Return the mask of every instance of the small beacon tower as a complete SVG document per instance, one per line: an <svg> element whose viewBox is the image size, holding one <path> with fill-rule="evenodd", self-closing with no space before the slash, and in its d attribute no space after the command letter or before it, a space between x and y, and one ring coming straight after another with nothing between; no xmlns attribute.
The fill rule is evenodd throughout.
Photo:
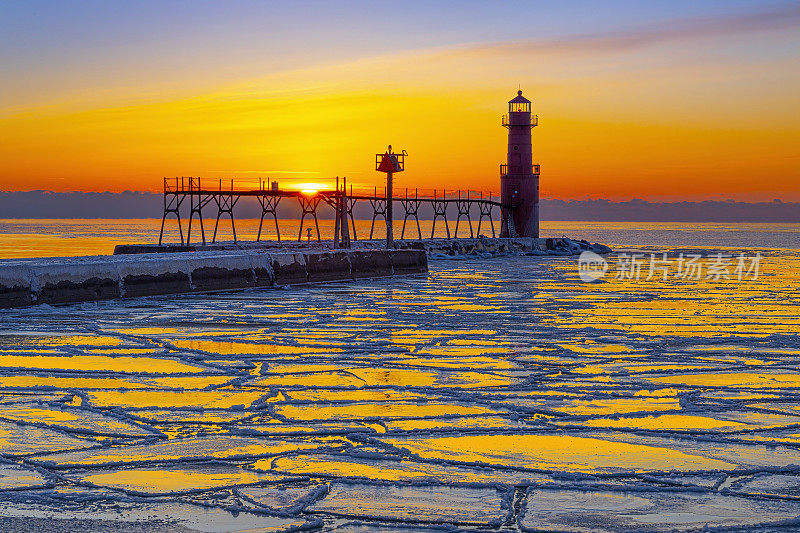
<svg viewBox="0 0 800 533"><path fill-rule="evenodd" d="M509 113L503 116L502 125L508 129L508 143L507 164L501 164L501 203L512 207L510 214L504 213L501 230L501 237L539 237L539 165L532 164L532 144L531 135L533 127L538 125L537 115L531 115L531 102L521 95L523 91L519 90L517 96L509 101Z"/></svg>

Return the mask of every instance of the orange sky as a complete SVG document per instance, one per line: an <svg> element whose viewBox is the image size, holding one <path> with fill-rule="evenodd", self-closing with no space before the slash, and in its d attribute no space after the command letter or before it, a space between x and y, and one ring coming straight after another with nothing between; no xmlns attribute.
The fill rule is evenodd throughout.
<svg viewBox="0 0 800 533"><path fill-rule="evenodd" d="M399 187L499 189L499 164L505 161L506 133L499 120L520 83L541 121L534 133L534 160L542 165L542 195L564 198L594 197L598 198L800 200L800 71L798 67L798 25L792 24L763 28L725 23L704 19L678 31L633 29L610 34L446 45L323 61L300 67L250 68L231 76L210 75L215 65L182 76L154 75L144 65L131 66L125 80L94 78L83 86L79 77L31 97L21 89L7 89L0 108L0 190L160 190L162 176L193 176L323 182L344 174L355 185L373 186L383 178L373 170L374 155L390 144L409 153Z"/></svg>

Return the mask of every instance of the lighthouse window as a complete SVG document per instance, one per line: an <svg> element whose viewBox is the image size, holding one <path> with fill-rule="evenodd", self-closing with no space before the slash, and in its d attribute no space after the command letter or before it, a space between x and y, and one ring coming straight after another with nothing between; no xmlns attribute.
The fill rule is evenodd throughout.
<svg viewBox="0 0 800 533"><path fill-rule="evenodd" d="M530 112L530 103L526 102L519 103L509 103L509 112Z"/></svg>
<svg viewBox="0 0 800 533"><path fill-rule="evenodd" d="M517 151L518 150L518 146L514 146L514 150Z"/></svg>

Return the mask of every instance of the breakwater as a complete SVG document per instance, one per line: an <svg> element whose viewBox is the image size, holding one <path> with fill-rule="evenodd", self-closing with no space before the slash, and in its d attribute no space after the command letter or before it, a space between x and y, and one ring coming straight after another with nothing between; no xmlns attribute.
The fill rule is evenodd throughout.
<svg viewBox="0 0 800 533"><path fill-rule="evenodd" d="M59 304L145 296L264 287L420 273L427 272L427 257L424 251L363 249L343 251L321 250L228 250L152 253L128 255L25 259L0 262L0 308L21 307L39 304Z"/></svg>
<svg viewBox="0 0 800 533"><path fill-rule="evenodd" d="M501 255L511 253L527 253L531 255L575 255L585 251L593 251L597 253L608 253L612 251L606 245L563 237L557 238L481 238L402 240L394 240L394 250L421 250L426 252L429 257L471 255ZM332 241L322 241L301 242L293 241L263 241L261 242L249 242L181 245L177 244L136 244L116 246L114 255L187 252L275 250L332 250ZM385 250L385 240L361 240L357 242L358 248L364 250Z"/></svg>
<svg viewBox="0 0 800 533"><path fill-rule="evenodd" d="M60 304L146 296L265 287L422 273L427 272L428 259L464 256L487 257L508 254L543 255L577 255L583 251L610 252L607 246L566 238L477 238L473 239L432 239L395 241L393 249L385 249L382 241L358 241L358 249L332 249L332 243L323 241L314 243L278 242L221 243L209 245L162 245L138 244L117 246L113 255L58 258L41 258L0 261L0 308L22 307L39 304Z"/></svg>

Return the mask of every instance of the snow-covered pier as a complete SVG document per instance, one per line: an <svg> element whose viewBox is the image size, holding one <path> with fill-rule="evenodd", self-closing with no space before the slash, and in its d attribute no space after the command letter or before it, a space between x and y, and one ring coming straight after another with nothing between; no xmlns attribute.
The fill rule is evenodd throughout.
<svg viewBox="0 0 800 533"><path fill-rule="evenodd" d="M262 250L228 250L126 255L23 259L0 262L0 308L19 307L41 304L58 304L168 294L279 286L296 284L420 273L427 272L427 256L422 250L382 250L372 249L339 251L321 250Z"/></svg>
<svg viewBox="0 0 800 533"><path fill-rule="evenodd" d="M0 308L22 307L38 304L59 304L156 295L240 289L424 273L428 271L428 258L467 256L488 257L507 254L544 255L576 255L586 250L605 254L611 250L603 245L563 238L547 239L519 238L477 238L473 239L431 239L395 242L393 249L385 249L382 241L360 241L357 249L334 249L332 243L279 243L275 242L221 243L210 245L158 245L138 244L117 246L113 256L99 256L23 259L0 261Z"/></svg>
<svg viewBox="0 0 800 533"><path fill-rule="evenodd" d="M575 255L587 250L599 253L608 253L612 250L605 245L586 241L566 238L497 238L480 237L476 238L457 238L449 239L441 238L414 240L393 240L394 250L424 250L430 258L442 255L454 256L465 255L498 255L512 253L528 253L532 255ZM116 246L114 255L187 252L273 250L277 249L292 250L333 250L333 241L310 242L312 243L276 241L244 242L227 242L203 245L199 244L136 244ZM358 240L358 249L373 250L385 249L385 240Z"/></svg>

